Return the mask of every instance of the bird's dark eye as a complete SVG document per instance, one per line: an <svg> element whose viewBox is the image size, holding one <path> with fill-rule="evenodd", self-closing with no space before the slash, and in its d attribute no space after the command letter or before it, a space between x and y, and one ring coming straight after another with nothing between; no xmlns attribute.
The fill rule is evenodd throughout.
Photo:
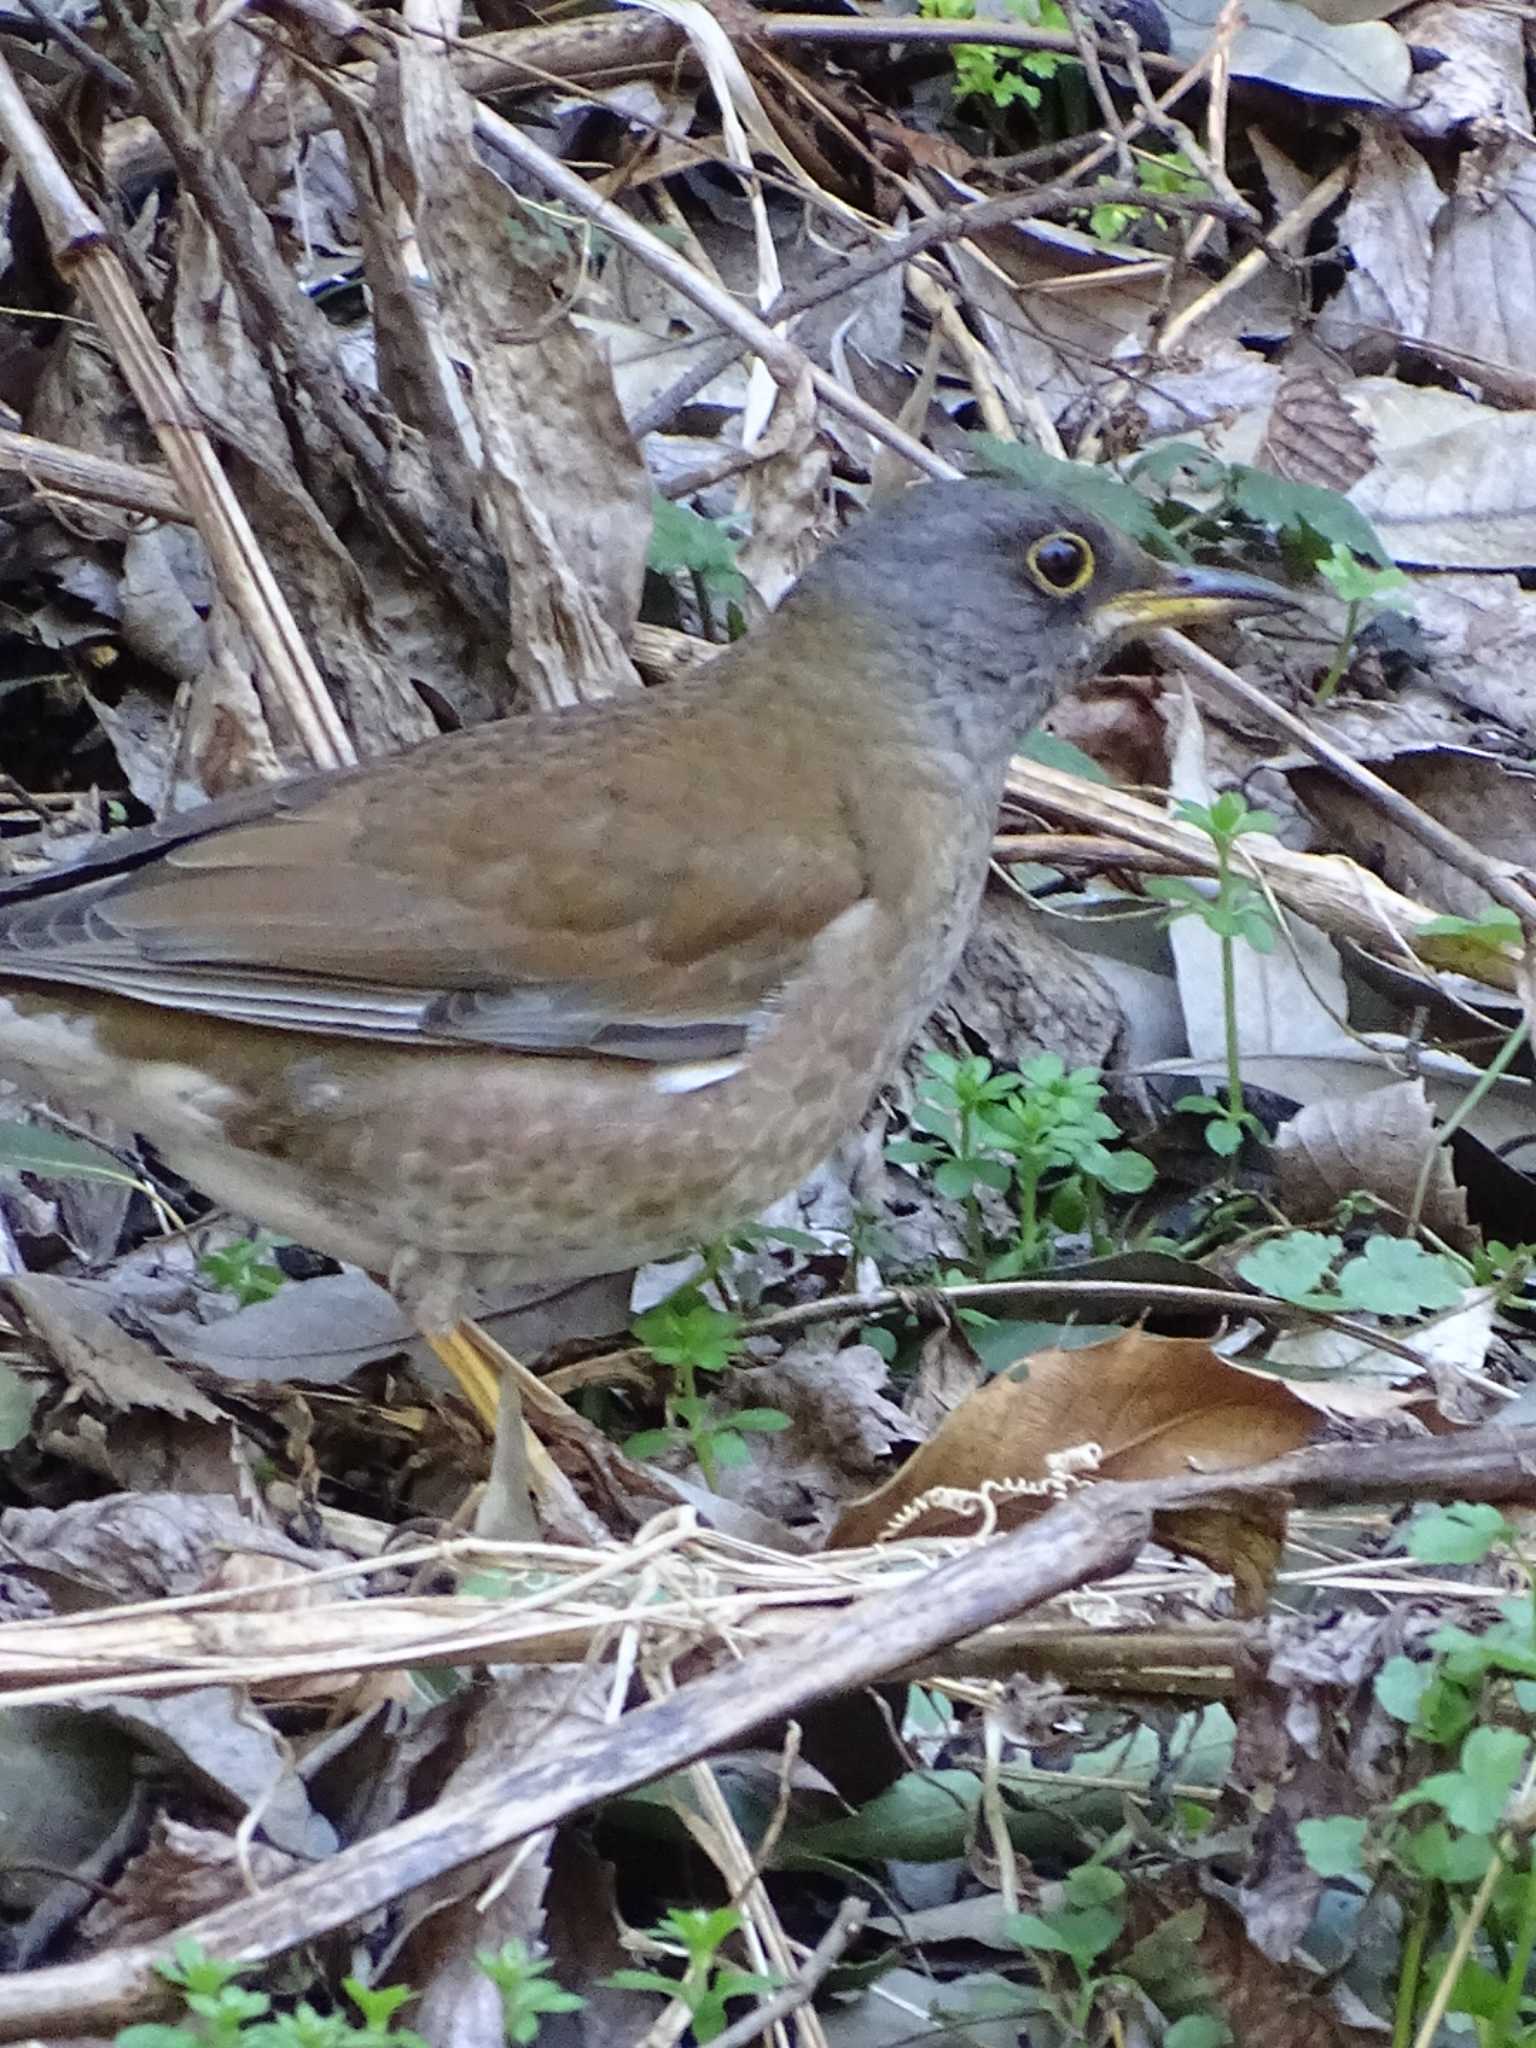
<svg viewBox="0 0 1536 2048"><path fill-rule="evenodd" d="M1044 536L1032 544L1026 556L1026 563L1035 581L1047 594L1064 597L1078 594L1089 582L1095 573L1095 560L1092 548L1080 534L1057 530Z"/></svg>

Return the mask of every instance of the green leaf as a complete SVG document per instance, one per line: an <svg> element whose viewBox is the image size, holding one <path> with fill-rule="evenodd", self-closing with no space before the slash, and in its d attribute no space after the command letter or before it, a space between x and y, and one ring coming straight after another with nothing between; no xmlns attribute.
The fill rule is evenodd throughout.
<svg viewBox="0 0 1536 2048"><path fill-rule="evenodd" d="M33 1388L10 1367L0 1364L0 1454L14 1449L28 1434L33 1413L41 1396L41 1388Z"/></svg>
<svg viewBox="0 0 1536 2048"><path fill-rule="evenodd" d="M1471 1833L1491 1834L1498 1825L1512 1789L1527 1763L1530 1745L1527 1738L1511 1728L1479 1727L1472 1729L1463 1742L1458 1770L1434 1774L1400 1797L1396 1804L1400 1808L1423 1802L1439 1805L1453 1824Z"/></svg>
<svg viewBox="0 0 1536 2048"><path fill-rule="evenodd" d="M971 1771L949 1768L907 1773L851 1816L792 1828L792 1847L801 1852L853 1861L886 1858L908 1861L934 1861L965 1853L981 1797L980 1779Z"/></svg>
<svg viewBox="0 0 1536 2048"><path fill-rule="evenodd" d="M1036 727L1020 738L1015 747L1016 754L1039 765L1074 775L1081 779L1104 785L1112 784L1114 779L1098 762L1071 742Z"/></svg>
<svg viewBox="0 0 1536 2048"><path fill-rule="evenodd" d="M0 1121L0 1169L58 1179L83 1179L105 1181L122 1186L139 1187L142 1180L103 1148L37 1125Z"/></svg>
<svg viewBox="0 0 1536 2048"><path fill-rule="evenodd" d="M1342 1877L1364 1880L1362 1850L1368 1824L1364 1818L1342 1815L1303 1820L1297 1826L1297 1837L1308 1865L1317 1875L1327 1878Z"/></svg>
<svg viewBox="0 0 1536 2048"><path fill-rule="evenodd" d="M684 1287L635 1319L632 1330L660 1364L691 1366L703 1371L723 1371L739 1348L740 1317L712 1307L694 1288Z"/></svg>
<svg viewBox="0 0 1536 2048"><path fill-rule="evenodd" d="M1417 1721L1423 1696L1434 1676L1431 1664L1416 1661L1404 1655L1395 1655L1384 1663L1374 1682L1374 1695L1384 1710L1395 1719L1410 1726Z"/></svg>
<svg viewBox="0 0 1536 2048"><path fill-rule="evenodd" d="M1316 563L1317 571L1333 588L1337 596L1348 603L1398 608L1411 602L1409 580L1397 568L1382 568L1362 561L1352 548L1337 541L1327 555Z"/></svg>
<svg viewBox="0 0 1536 2048"><path fill-rule="evenodd" d="M1283 1300L1299 1301L1317 1291L1343 1247L1339 1237L1307 1231L1294 1231L1268 1240L1237 1261L1238 1274L1252 1285Z"/></svg>
<svg viewBox="0 0 1536 2048"><path fill-rule="evenodd" d="M1233 2039L1230 2030L1223 2021L1206 2015L1189 2015L1173 2024L1163 2035L1163 2048L1225 2048Z"/></svg>
<svg viewBox="0 0 1536 2048"><path fill-rule="evenodd" d="M1208 893L1191 881L1176 877L1153 877L1143 882L1143 891L1148 896L1171 905L1181 912L1188 911L1203 915L1213 901Z"/></svg>
<svg viewBox="0 0 1536 2048"><path fill-rule="evenodd" d="M1115 1869L1103 1864L1090 1862L1078 1866L1070 1872L1064 1882L1063 1889L1071 1906L1079 1908L1105 1904L1122 1899L1126 1891L1125 1879Z"/></svg>
<svg viewBox="0 0 1536 2048"><path fill-rule="evenodd" d="M1346 498L1323 487L1295 482L1243 464L1229 465L1229 498L1235 509L1262 525L1278 530L1306 527L1329 543L1340 542L1358 555L1387 569L1395 565L1371 524Z"/></svg>
<svg viewBox="0 0 1536 2048"><path fill-rule="evenodd" d="M783 1411L769 1407L733 1411L729 1421L734 1429L764 1433L779 1433L791 1427L791 1417Z"/></svg>
<svg viewBox="0 0 1536 2048"><path fill-rule="evenodd" d="M1458 1265L1447 1256L1427 1252L1416 1240L1380 1234L1368 1239L1361 1254L1345 1262L1336 1282L1343 1307L1402 1317L1425 1311L1459 1306L1467 1284Z"/></svg>
<svg viewBox="0 0 1536 2048"><path fill-rule="evenodd" d="M1506 1992L1504 1980L1474 1958L1467 1958L1458 1972L1448 2010L1484 2019L1493 2019L1502 2011ZM1522 2037L1506 2035L1506 2039L1523 2038L1528 2041L1530 2037L1527 2033Z"/></svg>
<svg viewBox="0 0 1536 2048"><path fill-rule="evenodd" d="M1243 1127L1228 1117L1223 1116L1209 1120L1204 1133L1206 1146L1219 1157L1229 1158L1235 1155L1241 1148L1244 1136Z"/></svg>
<svg viewBox="0 0 1536 2048"><path fill-rule="evenodd" d="M1521 946L1522 932L1518 918L1512 910L1496 905L1489 905L1477 919L1446 915L1434 917L1416 928L1418 935L1457 937L1492 947Z"/></svg>
<svg viewBox="0 0 1536 2048"><path fill-rule="evenodd" d="M1515 1532L1500 1511L1491 1505L1460 1502L1423 1512L1410 1523L1403 1537L1409 1554L1426 1562L1445 1564L1468 1564L1481 1562L1498 1543L1511 1541Z"/></svg>
<svg viewBox="0 0 1536 2048"><path fill-rule="evenodd" d="M1194 442L1171 442L1152 449L1130 463L1130 476L1162 489L1186 478L1189 489L1205 492L1225 490L1228 472L1227 465Z"/></svg>
<svg viewBox="0 0 1536 2048"><path fill-rule="evenodd" d="M669 500L657 492L652 495L653 526L647 566L659 574L687 572L699 575L713 592L724 598L743 596L746 585L737 567L735 545L719 523L704 518L687 507Z"/></svg>
<svg viewBox="0 0 1536 2048"><path fill-rule="evenodd" d="M1124 1928L1124 1912L1105 1906L1095 1906L1079 1910L1065 1909L1045 1917L1028 1912L1005 1917L1005 1932L1023 1948L1066 1953L1083 1970L1090 1966L1116 1942Z"/></svg>
<svg viewBox="0 0 1536 2048"><path fill-rule="evenodd" d="M1176 547L1147 499L1103 467L1058 460L1023 442L1007 442L986 433L973 433L967 437L993 476L1016 480L1034 491L1043 489L1099 517L1166 557L1171 551L1183 560L1185 551Z"/></svg>
<svg viewBox="0 0 1536 2048"><path fill-rule="evenodd" d="M1487 1870L1495 1847L1491 1836L1481 1833L1452 1833L1443 1821L1434 1821L1410 1833L1404 1844L1404 1852L1410 1865L1422 1875L1450 1885L1477 1883Z"/></svg>
<svg viewBox="0 0 1536 2048"><path fill-rule="evenodd" d="M1139 1194L1150 1188L1156 1180L1156 1170L1151 1160L1133 1150L1102 1151L1100 1161L1092 1168L1093 1176L1112 1192L1123 1194Z"/></svg>
<svg viewBox="0 0 1536 2048"><path fill-rule="evenodd" d="M623 1441L622 1448L625 1454L632 1458L642 1460L653 1458L662 1454L675 1446L678 1440L678 1433L670 1427L659 1427L632 1434Z"/></svg>

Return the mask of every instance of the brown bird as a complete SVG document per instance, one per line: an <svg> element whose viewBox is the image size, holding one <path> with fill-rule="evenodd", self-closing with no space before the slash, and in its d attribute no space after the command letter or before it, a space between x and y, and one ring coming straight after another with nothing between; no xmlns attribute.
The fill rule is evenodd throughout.
<svg viewBox="0 0 1536 2048"><path fill-rule="evenodd" d="M722 1235L793 1186L858 1118L941 994L973 922L1008 757L1020 735L1119 640L1155 625L1276 608L1285 592L1226 570L1168 568L1083 512L1000 484L916 487L830 546L770 619L698 675L621 702L484 726L354 770L309 776L110 837L86 861L0 889L0 1070L143 1133L190 1183L263 1226L384 1275L484 1414L495 1383L456 1328L482 1289L606 1273Z"/></svg>

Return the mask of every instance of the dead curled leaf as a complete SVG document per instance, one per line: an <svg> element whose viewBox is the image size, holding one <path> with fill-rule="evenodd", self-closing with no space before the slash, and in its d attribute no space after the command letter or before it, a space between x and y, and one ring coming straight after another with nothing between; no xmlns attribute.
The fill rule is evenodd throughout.
<svg viewBox="0 0 1536 2048"><path fill-rule="evenodd" d="M1279 1177L1277 1199L1283 1213L1299 1225L1328 1218L1342 1198L1364 1189L1390 1210L1405 1216L1415 1208L1419 1177L1427 1158L1432 1163L1421 1220L1436 1234L1461 1250L1471 1250L1477 1237L1468 1220L1466 1197L1455 1181L1448 1154L1440 1143L1423 1081L1412 1080L1378 1090L1364 1098L1330 1098L1308 1104L1277 1131L1273 1149Z"/></svg>
<svg viewBox="0 0 1536 2048"><path fill-rule="evenodd" d="M972 1494L1027 1485L1042 1489L1030 1495L1004 1491L996 1503L1000 1525L1011 1526L1051 1506L1050 1462L1089 1444L1098 1447L1092 1474L1103 1479L1153 1480L1202 1471L1240 1470L1302 1447L1324 1426L1321 1413L1278 1379L1229 1365L1202 1339L1173 1339L1133 1330L1091 1347L1039 1351L1028 1360L1027 1377L1000 1375L966 1401L890 1481L846 1509L829 1540L833 1548L877 1542L935 1490ZM926 1504L899 1525L904 1537L975 1529L976 1510Z"/></svg>

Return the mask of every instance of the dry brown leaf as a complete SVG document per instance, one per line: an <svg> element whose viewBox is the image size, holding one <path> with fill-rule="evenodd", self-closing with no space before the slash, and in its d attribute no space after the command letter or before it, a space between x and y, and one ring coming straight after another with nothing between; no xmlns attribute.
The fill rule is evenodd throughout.
<svg viewBox="0 0 1536 2048"><path fill-rule="evenodd" d="M1092 1347L1037 1352L1029 1361L1027 1379L1003 1374L968 1400L888 1483L844 1511L829 1542L836 1548L876 1542L924 1496L939 1488L968 1493L1020 1483L1041 1486L1040 1493L998 1499L999 1521L1006 1527L1050 1506L1050 1461L1092 1444L1099 1448L1091 1469L1096 1478L1157 1480L1198 1471L1238 1470L1300 1448L1319 1434L1323 1420L1283 1382L1227 1364L1201 1339L1168 1339L1136 1329ZM927 1506L901 1524L900 1534L914 1535L976 1527L975 1510Z"/></svg>
<svg viewBox="0 0 1536 2048"><path fill-rule="evenodd" d="M1290 480L1344 493L1373 467L1372 438L1369 428L1350 411L1340 394L1339 378L1324 367L1310 367L1287 374L1276 392L1256 460L1258 466Z"/></svg>
<svg viewBox="0 0 1536 2048"><path fill-rule="evenodd" d="M1423 334L1428 320L1433 229L1447 202L1430 167L1408 140L1388 129L1371 126L1362 135L1356 173L1337 231L1340 248L1347 251L1352 263L1340 289L1323 310L1318 322L1317 337L1324 346L1348 351L1351 363L1359 372L1387 370L1395 357L1398 336Z"/></svg>
<svg viewBox="0 0 1536 2048"><path fill-rule="evenodd" d="M1489 392L1501 396L1498 371L1512 372L1530 383L1529 335L1536 304L1536 170L1523 139L1502 135L1459 159L1455 191L1437 231L1429 282L1430 300L1424 331L1428 339L1466 355L1465 381L1478 386L1480 364L1490 365Z"/></svg>
<svg viewBox="0 0 1536 2048"><path fill-rule="evenodd" d="M1469 1221L1465 1195L1455 1181L1448 1152L1439 1141L1424 1082L1415 1080L1383 1088L1364 1098L1326 1097L1307 1105L1277 1131L1273 1151L1278 1177L1276 1200L1282 1212L1298 1225L1328 1219L1340 1199L1365 1190L1401 1218L1414 1209L1418 1179L1428 1156L1433 1162L1420 1221L1458 1249L1471 1250L1478 1238Z"/></svg>
<svg viewBox="0 0 1536 2048"><path fill-rule="evenodd" d="M1527 767L1472 748L1432 747L1405 751L1371 764L1376 774L1431 815L1495 857L1526 866L1536 866L1536 783ZM1285 771L1293 789L1339 850L1358 855L1400 891L1453 914L1477 917L1487 906L1486 890L1424 848L1419 841L1317 768L1301 766Z"/></svg>
<svg viewBox="0 0 1536 2048"><path fill-rule="evenodd" d="M111 1320L91 1286L46 1275L13 1276L4 1282L3 1294L54 1358L70 1382L113 1411L144 1408L179 1417L194 1417L214 1424L222 1421L221 1411L174 1369Z"/></svg>
<svg viewBox="0 0 1536 2048"><path fill-rule="evenodd" d="M301 1866L300 1859L258 1839L239 1845L232 1834L187 1824L163 1813L154 1819L148 1845L125 1865L109 1892L92 1907L81 1928L82 1937L94 1948L167 1939L187 1921L247 1895L253 1879L259 1886L271 1885Z"/></svg>
<svg viewBox="0 0 1536 2048"><path fill-rule="evenodd" d="M1193 1942L1195 1957L1206 1980L1211 2007L1226 2021L1233 2039L1245 2048L1359 2048L1378 2039L1343 2025L1330 2013L1321 1994L1310 1991L1307 1975L1293 1966L1283 1967L1268 1959L1246 1936L1240 1916L1219 1898L1199 1896L1187 1871L1166 1874L1155 1887L1137 1887L1131 1898L1130 1931L1137 1937L1154 1939L1175 1911L1197 1910L1201 1924Z"/></svg>

